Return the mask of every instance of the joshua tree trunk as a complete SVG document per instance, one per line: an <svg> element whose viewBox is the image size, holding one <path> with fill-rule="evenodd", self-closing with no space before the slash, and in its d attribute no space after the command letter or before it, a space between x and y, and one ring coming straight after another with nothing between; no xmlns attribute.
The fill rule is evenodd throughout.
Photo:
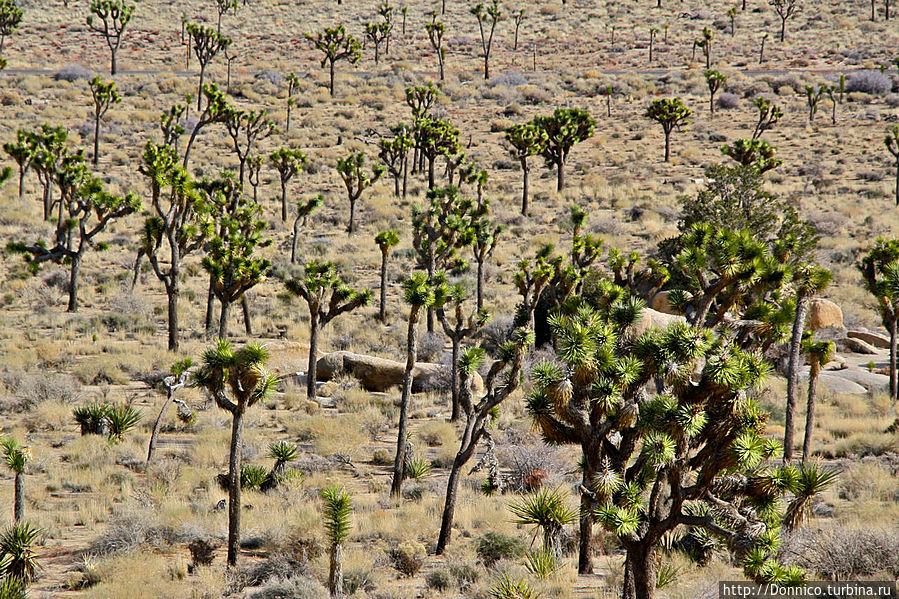
<svg viewBox="0 0 899 599"><path fill-rule="evenodd" d="M347 234L351 236L354 232L355 205L356 201L355 199L350 199L350 212L349 221L347 229Z"/></svg>
<svg viewBox="0 0 899 599"><path fill-rule="evenodd" d="M174 397L174 390L168 387L166 399L162 406L155 422L149 443L147 459L146 464L149 466L153 456L164 415L169 405L172 401Z"/></svg>
<svg viewBox="0 0 899 599"><path fill-rule="evenodd" d="M460 340L458 335L453 335L452 340L451 389L452 408L451 417L452 422L458 421L461 415L459 379L459 368L458 364L460 348Z"/></svg>
<svg viewBox="0 0 899 599"><path fill-rule="evenodd" d="M210 281L207 296L207 301L205 321L205 328L207 337L211 337L212 333L214 305L215 297L213 291L213 284L212 275L210 275Z"/></svg>
<svg viewBox="0 0 899 599"><path fill-rule="evenodd" d="M82 253L80 250L72 256L71 261L69 291L69 296L67 310L68 312L73 313L77 311L77 299L79 279L79 275L82 258Z"/></svg>
<svg viewBox="0 0 899 599"><path fill-rule="evenodd" d="M296 263L296 257L298 246L298 239L300 227L300 223L301 219L299 215L298 215L294 223L293 230L293 235L291 249L291 264Z"/></svg>
<svg viewBox="0 0 899 599"><path fill-rule="evenodd" d="M527 216L528 208L529 178L529 167L526 156L520 159L523 176L522 198L521 211L522 216Z"/></svg>
<svg viewBox="0 0 899 599"><path fill-rule="evenodd" d="M202 92L205 74L205 65L201 65L199 84L198 91L198 97L197 110L199 113L202 109L202 102L203 96ZM185 158L186 161L186 155Z"/></svg>
<svg viewBox="0 0 899 599"><path fill-rule="evenodd" d="M441 556L451 539L455 507L458 491L459 480L463 466L467 463L473 454L480 436L479 433L475 439L475 430L478 423L475 414L469 414L465 430L462 437L459 451L454 459L448 481L445 502L441 524L441 528L435 553Z"/></svg>
<svg viewBox="0 0 899 599"><path fill-rule="evenodd" d="M318 350L319 322L318 308L316 306L310 310L310 344L307 371L307 398L313 400L316 398L317 356Z"/></svg>
<svg viewBox="0 0 899 599"><path fill-rule="evenodd" d="M564 186L564 159L559 159L556 161L557 171L557 191L561 192Z"/></svg>
<svg viewBox="0 0 899 599"><path fill-rule="evenodd" d="M287 218L287 195L286 182L282 178L281 185L281 214L282 222L285 222Z"/></svg>
<svg viewBox="0 0 899 599"><path fill-rule="evenodd" d="M781 17L781 21L782 19L782 24L780 32L780 41L784 43L785 35L785 30L786 18Z"/></svg>
<svg viewBox="0 0 899 599"><path fill-rule="evenodd" d="M98 163L99 149L99 138L100 122L100 118L99 114L95 115L94 139L94 143L93 164L96 167Z"/></svg>
<svg viewBox="0 0 899 599"><path fill-rule="evenodd" d="M111 51L111 75L114 76L117 74L117 48L113 48Z"/></svg>
<svg viewBox="0 0 899 599"><path fill-rule="evenodd" d="M476 299L477 310L480 311L483 307L484 272L484 262L479 259L477 269Z"/></svg>
<svg viewBox="0 0 899 599"><path fill-rule="evenodd" d="M816 403L816 394L817 380L820 369L820 365L816 360L812 360L810 367L807 404L807 408L806 425L803 446L802 464L806 464L810 458Z"/></svg>
<svg viewBox="0 0 899 599"><path fill-rule="evenodd" d="M899 391L897 383L897 342L899 342L897 338L897 320L893 319L890 323L890 355L889 364L890 390L891 396L894 401L899 397Z"/></svg>
<svg viewBox="0 0 899 599"><path fill-rule="evenodd" d="M241 443L243 428L243 406L238 404L233 414L232 431L230 447L229 474L229 520L228 541L227 562L230 567L236 566L240 545L241 490L240 480L241 468ZM226 309L223 303L223 311Z"/></svg>
<svg viewBox="0 0 899 599"><path fill-rule="evenodd" d="M334 61L331 61L329 71L329 86L330 96L333 98L335 90L335 70Z"/></svg>
<svg viewBox="0 0 899 599"><path fill-rule="evenodd" d="M380 277L380 293L379 316L379 321L384 322L386 317L386 292L387 260L388 256L387 252L382 252L381 270Z"/></svg>
<svg viewBox="0 0 899 599"><path fill-rule="evenodd" d="M219 324L219 331L218 335L220 339L227 339L227 322L229 311L230 306L230 302L221 301L221 310Z"/></svg>
<svg viewBox="0 0 899 599"><path fill-rule="evenodd" d="M808 298L803 296L798 299L792 331L789 350L787 400L785 414L785 423L783 461L787 463L792 459L794 430L794 416L795 412L801 340L809 307Z"/></svg>
<svg viewBox="0 0 899 599"><path fill-rule="evenodd" d="M670 155L670 131L666 129L665 134L665 156L664 161L669 163Z"/></svg>
<svg viewBox="0 0 899 599"><path fill-rule="evenodd" d="M593 572L592 552L593 540L593 519L594 502L590 496L582 492L581 497L579 528L578 574L587 575ZM582 476L582 486L589 490L593 483L594 477L593 468L585 458Z"/></svg>
<svg viewBox="0 0 899 599"><path fill-rule="evenodd" d="M24 518L24 473L16 472L14 479L14 519L16 523L22 522Z"/></svg>
<svg viewBox="0 0 899 599"><path fill-rule="evenodd" d="M411 401L413 374L416 360L417 348L416 332L420 309L418 306L411 306L407 336L407 355L401 400L398 431L398 436L391 492L392 497L400 497L402 490L402 485L405 475L405 456L408 412Z"/></svg>
<svg viewBox="0 0 899 599"><path fill-rule="evenodd" d="M427 158L428 162L428 182L429 190L434 188L435 184L435 159L432 159L430 156Z"/></svg>
<svg viewBox="0 0 899 599"><path fill-rule="evenodd" d="M656 566L653 556L652 546L645 541L628 547L625 562L625 572L624 587L622 591L622 599L654 599L655 595L656 575Z"/></svg>
<svg viewBox="0 0 899 599"><path fill-rule="evenodd" d="M331 549L329 573L329 579L328 584L331 597L338 597L343 596L343 571L342 567L343 557L343 545L338 543L333 545Z"/></svg>

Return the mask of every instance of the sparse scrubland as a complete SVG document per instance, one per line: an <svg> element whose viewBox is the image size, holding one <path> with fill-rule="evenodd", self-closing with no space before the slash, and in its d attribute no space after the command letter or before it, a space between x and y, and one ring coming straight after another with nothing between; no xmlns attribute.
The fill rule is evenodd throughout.
<svg viewBox="0 0 899 599"><path fill-rule="evenodd" d="M899 336L899 80L893 5L857 0L562 2L205 0L0 0L0 597L229 597L712 598L720 581L895 580L899 573L899 428L896 341Z"/></svg>

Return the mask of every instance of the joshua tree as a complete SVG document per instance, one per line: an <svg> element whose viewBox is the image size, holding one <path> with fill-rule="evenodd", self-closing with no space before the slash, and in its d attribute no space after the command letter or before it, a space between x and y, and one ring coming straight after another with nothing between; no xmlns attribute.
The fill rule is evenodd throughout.
<svg viewBox="0 0 899 599"><path fill-rule="evenodd" d="M542 128L532 123L514 125L508 128L505 133L506 139L512 148L511 153L512 157L518 160L521 167L523 179L521 210L522 216L527 216L528 210L529 188L529 175L530 167L528 161L528 157L542 154L548 139L547 132Z"/></svg>
<svg viewBox="0 0 899 599"><path fill-rule="evenodd" d="M167 394L166 398L161 407L152 431L148 447L148 452L146 465L149 466L152 459L164 415L169 405L175 399L175 395L177 391L186 386L189 382L189 370L193 363L189 357L176 362L171 368L170 375L164 378L163 383L166 389Z"/></svg>
<svg viewBox="0 0 899 599"><path fill-rule="evenodd" d="M270 355L264 347L253 343L236 352L227 340L219 339L216 344L205 351L201 366L194 377L194 384L205 389L219 407L232 415L232 427L230 444L228 481L229 493L228 508L229 518L227 562L230 567L236 567L240 546L241 486L241 450L244 418L248 409L261 400L265 400L274 390L279 381L275 376L268 373L264 367Z"/></svg>
<svg viewBox="0 0 899 599"><path fill-rule="evenodd" d="M466 420L458 451L454 459L447 485L440 533L435 554L442 555L451 538L459 479L463 468L474 454L481 439L490 437L488 429L493 423L496 410L500 404L516 391L521 382L522 366L527 350L533 343L533 334L529 329L519 328L512 332L511 338L501 346L499 358L493 362L485 379L486 393L480 399L472 398L471 378L484 360L484 350L480 348L468 348L459 358L459 369L461 374L460 391L460 403Z"/></svg>
<svg viewBox="0 0 899 599"><path fill-rule="evenodd" d="M81 265L88 248L95 247L105 250L106 244L97 243L95 238L115 220L141 210L140 199L133 192L121 197L105 191L101 181L89 173L83 157L83 149L75 153L65 154L56 168L55 181L59 189L60 196L57 202L59 209L54 244L51 248L40 242L30 245L12 242L7 249L30 255L29 262L35 268L45 262L64 263L70 266L68 312L77 312Z"/></svg>
<svg viewBox="0 0 899 599"><path fill-rule="evenodd" d="M263 164L265 160L264 156L257 156L248 158L246 164L248 181L253 189L253 201L258 203L258 190L261 184L261 172Z"/></svg>
<svg viewBox="0 0 899 599"><path fill-rule="evenodd" d="M394 181L394 196L399 197L406 197L406 175L408 167L408 154L414 145L413 139L407 134L405 125L401 125L393 129L397 132L393 138L382 138L378 140L379 152L379 159L383 162ZM401 179L403 183L401 195Z"/></svg>
<svg viewBox="0 0 899 599"><path fill-rule="evenodd" d="M99 144L100 122L112 104L116 104L121 102L121 98L116 89L115 82L111 81L107 82L100 81L99 77L94 77L89 83L94 106L94 150L92 162L95 167L97 166L99 157Z"/></svg>
<svg viewBox="0 0 899 599"><path fill-rule="evenodd" d="M296 263L297 259L298 241L300 229L306 226L308 218L314 210L322 206L324 199L321 194L317 194L312 198L305 202L301 200L297 202L297 214L293 226L293 233L291 251L291 264Z"/></svg>
<svg viewBox="0 0 899 599"><path fill-rule="evenodd" d="M375 237L375 242L378 246L382 257L380 275L380 292L379 315L379 321L384 322L386 318L386 297L387 275L387 265L389 253L394 246L398 245L400 240L399 235L395 229L387 229L379 232Z"/></svg>
<svg viewBox="0 0 899 599"><path fill-rule="evenodd" d="M413 173L420 169L420 163L423 164L424 158L420 153L421 141L421 137L418 128L418 121L428 116L431 110L438 100L441 88L428 81L427 85L410 86L405 89L405 97L407 105L411 108L413 123L413 134L415 145L415 152L413 156Z"/></svg>
<svg viewBox="0 0 899 599"><path fill-rule="evenodd" d="M3 438L0 442L0 446L2 446L4 457L7 466L14 474L14 521L18 523L22 522L24 518L24 485L25 467L31 456L31 452L29 448L21 445L13 438Z"/></svg>
<svg viewBox="0 0 899 599"><path fill-rule="evenodd" d="M435 281L438 271L449 270L459 270L466 262L458 256L458 250L473 243L473 232L472 224L474 208L473 203L470 199L460 197L456 187L444 187L427 191L427 204L413 206L412 219L412 244L417 256L418 265L426 271L429 281ZM434 331L433 312L428 309L427 326L428 333Z"/></svg>
<svg viewBox="0 0 899 599"><path fill-rule="evenodd" d="M126 4L125 0L92 0L90 6L90 14L87 19L87 25L95 31L103 35L111 54L111 75L117 75L117 53L120 47L124 31L133 16L135 6ZM101 21L102 25L94 22L94 15Z"/></svg>
<svg viewBox="0 0 899 599"><path fill-rule="evenodd" d="M781 20L780 41L783 42L785 38L786 24L787 20L796 14L801 8L799 0L769 0L769 5L771 5Z"/></svg>
<svg viewBox="0 0 899 599"><path fill-rule="evenodd" d="M160 129L163 135L163 144L171 146L177 152L179 138L186 133L186 129L181 125L182 120L186 117L191 99L189 95L186 100L186 104L176 104L170 107L170 109L162 114L160 118Z"/></svg>
<svg viewBox="0 0 899 599"><path fill-rule="evenodd" d="M188 167L189 159L192 147L200 131L209 124L220 123L224 123L231 118L235 111L233 107L228 103L224 93L218 90L215 84L203 85L202 91L202 95L206 97L206 106L200 114L190 136L184 155L182 165L186 170Z"/></svg>
<svg viewBox="0 0 899 599"><path fill-rule="evenodd" d="M714 33L707 27L704 27L702 33L702 38L697 38L694 43L694 46L701 48L706 60L706 70L711 70L711 57L712 41L714 37Z"/></svg>
<svg viewBox="0 0 899 599"><path fill-rule="evenodd" d="M365 35L367 39L371 41L374 46L374 51L375 63L378 64L380 55L380 47L388 38L390 31L390 24L386 22L379 22L375 23L365 23Z"/></svg>
<svg viewBox="0 0 899 599"><path fill-rule="evenodd" d="M759 111L758 121L753 132L752 139L756 139L760 138L763 132L773 127L783 116L783 112L781 108L775 104L769 99L760 96L755 99L754 103Z"/></svg>
<svg viewBox="0 0 899 599"><path fill-rule="evenodd" d="M324 502L323 511L323 518L328 540L330 547L330 560L328 584L330 595L336 597L343 595L343 545L348 537L351 526L352 501L348 493L344 489L335 486L325 488L321 492L321 496Z"/></svg>
<svg viewBox="0 0 899 599"><path fill-rule="evenodd" d="M744 166L750 166L756 168L761 174L782 165L783 161L776 158L776 147L763 140L756 138L750 139L740 138L729 145L721 146L722 153Z"/></svg>
<svg viewBox="0 0 899 599"><path fill-rule="evenodd" d="M444 81L444 72L445 50L443 47L443 38L445 34L445 26L443 22L437 20L437 13L433 12L431 22L425 24L425 28L431 44L438 58L440 81Z"/></svg>
<svg viewBox="0 0 899 599"><path fill-rule="evenodd" d="M899 240L890 240L880 237L875 241L875 247L868 252L858 264L866 290L876 298L883 325L890 332L890 357L889 361L890 393L894 401L899 397L899 388L897 388L897 349L899 321Z"/></svg>
<svg viewBox="0 0 899 599"><path fill-rule="evenodd" d="M21 201L24 197L24 178L36 158L39 145L39 135L19 129L16 134L16 143L8 142L3 145L3 149L16 163L18 167L18 196Z"/></svg>
<svg viewBox="0 0 899 599"><path fill-rule="evenodd" d="M517 52L520 26L524 19L525 15L525 10L523 8L513 14L512 17L515 24L514 33L513 47L513 51Z"/></svg>
<svg viewBox="0 0 899 599"><path fill-rule="evenodd" d="M210 275L211 291L221 304L218 337L224 340L227 336L227 322L231 305L237 301L243 301L246 334L251 335L248 305L245 299L245 293L265 280L271 265L270 260L255 255L257 249L271 245L271 240L262 240L262 232L267 224L260 219L261 207L256 203L239 198L239 193L227 195L217 192L216 196L221 203L217 206L219 212L215 232L208 238L207 253L202 262L203 267Z"/></svg>
<svg viewBox="0 0 899 599"><path fill-rule="evenodd" d="M378 5L377 12L384 20L384 24L386 25L385 46L385 54L389 56L390 42L392 36L393 24L393 16L395 8L389 4L389 1L385 1Z"/></svg>
<svg viewBox="0 0 899 599"><path fill-rule="evenodd" d="M727 82L727 77L718 71L710 68L703 73L707 83L710 95L710 113L714 115L714 101L715 95L723 86Z"/></svg>
<svg viewBox="0 0 899 599"><path fill-rule="evenodd" d="M556 108L552 115L534 117L532 124L546 134L546 140L543 145L542 154L548 166L555 166L557 170L557 191L562 191L564 184L564 168L570 151L573 146L593 136L594 132L595 122L586 110L578 108Z"/></svg>
<svg viewBox="0 0 899 599"><path fill-rule="evenodd" d="M275 151L269 155L269 161L275 168L278 171L281 188L281 217L282 221L287 221L287 185L292 178L302 170L303 166L307 161L307 156L298 149L293 150L283 147Z"/></svg>
<svg viewBox="0 0 899 599"><path fill-rule="evenodd" d="M832 124L835 125L836 123L836 111L838 102L838 98L837 93L842 93L839 88L835 85L829 85L825 87L825 92L827 93L828 97L832 104Z"/></svg>
<svg viewBox="0 0 899 599"><path fill-rule="evenodd" d="M450 339L452 346L451 377L451 392L452 406L451 421L455 422L461 417L459 365L461 346L464 340L475 336L490 321L490 311L484 308L480 308L467 315L465 314L464 303L468 296L467 290L462 285L456 284L448 287L445 304L435 311L446 335ZM451 316L446 314L446 307L452 310Z"/></svg>
<svg viewBox="0 0 899 599"><path fill-rule="evenodd" d="M482 2L477 3L474 7L470 9L471 14L477 19L478 23L482 47L484 62L484 78L489 80L489 59L492 48L493 41L496 24L503 18L500 7L500 0L492 0L486 10Z"/></svg>
<svg viewBox="0 0 899 599"><path fill-rule="evenodd" d="M335 62L346 59L351 65L357 63L361 57L361 45L352 35L348 33L342 24L332 28L326 28L322 31L314 34L306 33L305 37L324 55L321 61L321 67L329 66L329 85L330 95L334 97L335 87Z"/></svg>
<svg viewBox="0 0 899 599"><path fill-rule="evenodd" d="M391 489L391 496L400 497L402 490L402 484L405 477L406 467L407 423L412 391L413 373L417 357L417 333L421 310L441 305L446 289L445 278L441 276L430 277L425 273L420 271L414 273L403 282L404 299L410 307L406 349L406 360L399 415L398 434Z"/></svg>
<svg viewBox="0 0 899 599"><path fill-rule="evenodd" d="M216 8L218 16L217 21L217 32L221 35L221 25L223 16L230 11L237 12L237 0L215 0Z"/></svg>
<svg viewBox="0 0 899 599"><path fill-rule="evenodd" d="M286 77L288 84L287 107L287 112L285 132L289 133L291 124L291 113L292 109L295 104L295 100L293 98L293 94L295 90L299 85L300 79L295 72L291 72Z"/></svg>
<svg viewBox="0 0 899 599"><path fill-rule="evenodd" d="M542 530L543 534L543 551L558 558L562 555L561 534L565 525L578 520L578 511L566 505L567 494L559 489L552 490L544 487L518 501L511 502L509 508L517 518L515 522L522 525L535 526L535 535Z"/></svg>
<svg viewBox="0 0 899 599"><path fill-rule="evenodd" d="M209 28L202 25L188 23L185 28L189 34L194 53L200 64L200 75L198 89L198 100L197 111L202 110L202 101L205 94L204 81L206 68L219 52L226 49L232 44L232 40Z"/></svg>
<svg viewBox="0 0 899 599"><path fill-rule="evenodd" d="M652 26L649 31L650 36L649 41L649 64L652 64L653 58L653 47L655 39L656 34L658 33L658 29Z"/></svg>
<svg viewBox="0 0 899 599"><path fill-rule="evenodd" d="M692 114L691 110L683 104L679 97L673 98L666 98L654 100L647 109L646 114L647 117L657 122L662 126L665 137L665 152L664 159L667 163L670 158L670 136L672 131L676 128L684 127L690 123L689 119Z"/></svg>
<svg viewBox="0 0 899 599"><path fill-rule="evenodd" d="M347 228L348 235L352 235L355 231L355 211L356 203L364 191L373 185L383 174L385 169L381 164L372 165L371 177L364 170L365 156L363 152L357 152L337 160L337 170L343 181L347 191L350 208L349 220Z"/></svg>
<svg viewBox="0 0 899 599"><path fill-rule="evenodd" d="M51 192L57 178L58 166L69 160L69 149L67 145L67 131L61 127L52 127L44 123L38 131L26 134L28 142L33 148L30 163L31 169L35 172L42 187L43 220L50 220L53 206L62 203L54 202Z"/></svg>
<svg viewBox="0 0 899 599"><path fill-rule="evenodd" d="M228 94L231 94L231 80L232 64L239 56L236 54L230 55L227 47L223 51L223 55L225 59L227 67L226 76L226 90Z"/></svg>
<svg viewBox="0 0 899 599"><path fill-rule="evenodd" d="M764 60L764 53L766 40L768 39L769 35L768 33L764 33L762 37L760 42L759 57L759 64L763 64Z"/></svg>
<svg viewBox="0 0 899 599"><path fill-rule="evenodd" d="M896 205L899 206L899 125L893 125L888 131L884 139L884 143L890 153L893 155L896 169L895 180L895 197Z"/></svg>
<svg viewBox="0 0 899 599"><path fill-rule="evenodd" d="M303 278L286 280L285 285L289 292L304 299L308 306L310 314L310 344L307 374L307 397L314 400L316 396L316 380L318 352L318 336L321 329L325 327L334 319L340 315L369 304L371 294L369 290L360 291L349 288L340 276L335 265L330 262L313 261L306 263Z"/></svg>
<svg viewBox="0 0 899 599"><path fill-rule="evenodd" d="M477 263L476 294L476 304L478 311L483 308L485 265L492 255L500 235L504 230L504 226L495 222L490 216L488 199L484 199L479 207L474 211L471 226L473 234L472 248L474 258Z"/></svg>
<svg viewBox="0 0 899 599"><path fill-rule="evenodd" d="M823 94L826 90L828 86L820 85L816 86L806 85L804 89L806 94L808 109L809 107L809 123L813 122L814 117L817 112L819 104Z"/></svg>
<svg viewBox="0 0 899 599"><path fill-rule="evenodd" d="M0 0L0 56L2 56L5 40L5 38L13 33L18 27L23 17L23 11L16 6L15 0Z"/></svg>
<svg viewBox="0 0 899 599"><path fill-rule="evenodd" d="M727 10L727 14L730 20L731 26L731 37L735 36L735 21L737 13L737 8L734 6Z"/></svg>
<svg viewBox="0 0 899 599"><path fill-rule="evenodd" d="M811 299L824 290L832 280L832 276L830 272L813 264L806 264L796 269L792 276L795 290L795 312L790 341L787 374L787 397L785 414L783 459L786 464L792 459L793 451L794 421L797 391L799 379L799 363L802 350L803 333Z"/></svg>
<svg viewBox="0 0 899 599"><path fill-rule="evenodd" d="M415 121L416 135L419 145L419 152L428 162L428 185L430 190L435 189L435 163L438 156L451 156L457 154L461 148L459 142L459 130L447 121L423 117Z"/></svg>
<svg viewBox="0 0 899 599"><path fill-rule="evenodd" d="M252 153L256 143L270 136L278 131L274 123L267 118L267 111L263 109L258 111L254 110L229 110L224 121L225 127L232 141L232 148L239 161L239 175L238 180L242 189L245 184L246 163Z"/></svg>
<svg viewBox="0 0 899 599"><path fill-rule="evenodd" d="M833 341L815 341L813 332L808 332L803 340L802 349L809 363L809 372L807 402L807 411L804 440L803 445L802 464L806 464L809 460L811 450L814 425L817 391L817 382L820 371L826 363L832 359L835 347Z"/></svg>
<svg viewBox="0 0 899 599"><path fill-rule="evenodd" d="M401 13L403 18L402 21L402 33L404 37L406 34L406 22L408 10L408 6L403 6L401 9Z"/></svg>
<svg viewBox="0 0 899 599"><path fill-rule="evenodd" d="M150 215L146 218L142 232L141 251L148 259L157 277L164 285L168 299L168 351L177 351L179 346L179 330L178 307L182 277L181 270L183 259L191 253L201 248L211 233L213 224L212 208L193 188L189 175L178 163L178 158L173 148L148 141L139 170L149 181L151 194L150 203ZM168 249L167 256L161 260L159 254L164 244Z"/></svg>

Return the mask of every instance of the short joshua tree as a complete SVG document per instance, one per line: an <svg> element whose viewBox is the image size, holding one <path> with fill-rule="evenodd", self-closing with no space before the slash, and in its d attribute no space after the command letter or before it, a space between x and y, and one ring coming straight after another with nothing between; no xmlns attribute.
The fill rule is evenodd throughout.
<svg viewBox="0 0 899 599"><path fill-rule="evenodd" d="M269 155L269 161L272 165L277 170L281 187L281 217L282 221L287 221L287 185L292 178L301 171L303 166L307 162L307 157L304 153L297 149L290 149L282 147Z"/></svg>
<svg viewBox="0 0 899 599"><path fill-rule="evenodd" d="M532 124L546 133L546 140L543 146L542 154L547 164L553 166L557 169L557 191L561 191L564 187L564 168L572 146L594 136L595 121L586 110L578 108L556 108L552 115L534 117Z"/></svg>
<svg viewBox="0 0 899 599"><path fill-rule="evenodd" d="M672 131L676 128L686 127L693 112L684 105L680 98L674 98L666 98L654 100L647 109L646 114L647 117L657 122L662 126L665 137L665 148L664 159L667 163L670 158L670 138Z"/></svg>
<svg viewBox="0 0 899 599"><path fill-rule="evenodd" d="M90 14L87 19L87 25L93 30L103 35L111 54L111 61L110 72L113 76L117 74L117 54L120 47L124 31L132 18L135 6L126 4L124 0L92 0L90 6ZM95 21L94 17L98 19L99 23Z"/></svg>
<svg viewBox="0 0 899 599"><path fill-rule="evenodd" d="M350 211L347 232L351 236L355 231L355 212L356 204L363 192L374 184L384 173L384 167L379 164L372 165L371 175L365 172L365 156L363 152L358 152L337 160L337 169L345 185L350 206Z"/></svg>
<svg viewBox="0 0 899 599"><path fill-rule="evenodd" d="M392 248L399 244L400 239L397 231L393 229L388 229L379 232L375 237L375 242L378 246L382 256L380 274L380 292L379 315L379 320L384 323L386 316L386 297L387 275L387 265L389 254Z"/></svg>
<svg viewBox="0 0 899 599"><path fill-rule="evenodd" d="M115 82L111 81L107 82L100 81L99 77L94 77L89 84L93 101L94 115L94 150L92 162L95 167L98 165L99 155L99 145L100 123L102 119L112 105L121 102L121 98L116 89Z"/></svg>
<svg viewBox="0 0 899 599"><path fill-rule="evenodd" d="M23 12L16 4L15 0L0 0L0 56L2 56L5 39L17 29L23 17Z"/></svg>
<svg viewBox="0 0 899 599"><path fill-rule="evenodd" d="M711 114L714 114L714 101L716 93L723 87L727 80L727 77L715 69L710 69L703 72L707 83L710 95L710 101L709 108Z"/></svg>
<svg viewBox="0 0 899 599"><path fill-rule="evenodd" d="M328 64L329 72L329 88L330 94L333 98L335 91L335 64L341 60L345 60L352 64L357 63L361 57L361 45L356 38L347 32L342 24L332 28L327 28L314 34L306 33L305 36L323 55L321 62L322 69Z"/></svg>
<svg viewBox="0 0 899 599"><path fill-rule="evenodd" d="M198 89L198 111L202 109L202 101L204 96L203 87L206 69L212 60L223 50L227 49L232 43L231 39L223 36L217 31L202 25L187 23L186 30L189 35L194 53L200 64L200 75Z"/></svg>
<svg viewBox="0 0 899 599"><path fill-rule="evenodd" d="M518 160L521 167L523 180L522 187L521 214L527 217L529 194L529 178L530 166L528 162L529 157L542 154L547 140L547 132L533 123L512 125L506 131L506 140L510 144L512 157Z"/></svg>

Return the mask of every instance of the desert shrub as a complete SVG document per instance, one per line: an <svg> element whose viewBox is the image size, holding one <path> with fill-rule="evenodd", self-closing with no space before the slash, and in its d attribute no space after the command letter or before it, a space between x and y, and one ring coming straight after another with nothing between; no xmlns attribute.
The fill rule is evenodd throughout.
<svg viewBox="0 0 899 599"><path fill-rule="evenodd" d="M241 572L241 582L247 586L260 586L271 581L280 581L300 578L308 574L308 562L303 559L299 559L296 555L284 552L276 552L259 561L254 563L246 568Z"/></svg>
<svg viewBox="0 0 899 599"><path fill-rule="evenodd" d="M717 100L717 106L722 109L733 109L738 107L740 101L740 97L738 94L728 93L724 93L720 94Z"/></svg>
<svg viewBox="0 0 899 599"><path fill-rule="evenodd" d="M497 448L497 456L503 467L509 470L506 480L507 489L516 493L526 493L540 488L546 480L550 477L550 473L556 473L563 470L562 462L558 454L558 450L544 443L538 439L515 439L509 444L500 444Z"/></svg>
<svg viewBox="0 0 899 599"><path fill-rule="evenodd" d="M388 450L382 449L378 449L374 451L372 459L372 464L384 466L393 464L393 458Z"/></svg>
<svg viewBox="0 0 899 599"><path fill-rule="evenodd" d="M295 577L293 578L274 580L269 581L264 588L253 593L250 597L252 599L294 599L298 597L305 599L325 599L329 596L326 589L313 579L304 577Z"/></svg>
<svg viewBox="0 0 899 599"><path fill-rule="evenodd" d="M846 93L859 92L874 95L883 95L889 93L892 88L892 83L890 77L877 71L870 70L866 70L855 73L850 76L845 89Z"/></svg>
<svg viewBox="0 0 899 599"><path fill-rule="evenodd" d="M433 570L426 575L426 583L428 588L436 591L441 592L449 588L451 584L451 578L449 573L445 570Z"/></svg>
<svg viewBox="0 0 899 599"><path fill-rule="evenodd" d="M394 568L407 577L413 577L419 572L423 565L425 556L425 552L423 547L419 545L410 543L404 543L391 550L390 557Z"/></svg>
<svg viewBox="0 0 899 599"><path fill-rule="evenodd" d="M79 399L80 391L80 384L76 379L68 375L56 374L38 374L24 377L17 386L16 394L20 400L22 407L29 408L42 403L50 401L65 403L74 403Z"/></svg>
<svg viewBox="0 0 899 599"><path fill-rule="evenodd" d="M518 538L492 531L489 531L479 538L476 552L478 557L485 566L489 568L502 559L514 559L523 556L526 550L525 545Z"/></svg>
<svg viewBox="0 0 899 599"><path fill-rule="evenodd" d="M526 76L519 72L515 71L507 71L493 77L489 81L489 85L492 87L500 86L511 87L517 87L529 84Z"/></svg>
<svg viewBox="0 0 899 599"><path fill-rule="evenodd" d="M407 478L415 480L428 476L431 472L431 465L429 461L420 457L413 457L413 458L405 462L405 473Z"/></svg>
<svg viewBox="0 0 899 599"><path fill-rule="evenodd" d="M496 356L499 348L503 344L508 340L514 325L514 320L512 316L507 314L503 314L496 317L482 329L481 335L483 348L492 356Z"/></svg>
<svg viewBox="0 0 899 599"><path fill-rule="evenodd" d="M351 568L344 571L344 582L343 589L345 594L349 596L354 595L357 591L361 591L365 593L369 593L375 590L376 586L373 580L371 569L361 568Z"/></svg>
<svg viewBox="0 0 899 599"><path fill-rule="evenodd" d="M188 543L188 548L191 554L193 566L207 566L211 564L213 560L216 547L214 543L204 538L197 538Z"/></svg>
<svg viewBox="0 0 899 599"><path fill-rule="evenodd" d="M439 359L444 350L445 338L443 334L435 332L432 333L426 332L420 338L418 346L418 357L421 361L428 362L433 362Z"/></svg>
<svg viewBox="0 0 899 599"><path fill-rule="evenodd" d="M266 81L276 86L280 87L283 83L283 78L280 73L272 70L263 70L255 75L255 79L259 80Z"/></svg>
<svg viewBox="0 0 899 599"><path fill-rule="evenodd" d="M89 81L95 77L95 73L89 69L79 65L69 65L56 72L53 77L55 81L65 81L72 82L80 80Z"/></svg>
<svg viewBox="0 0 899 599"><path fill-rule="evenodd" d="M110 521L105 531L90 544L89 553L102 556L134 549L150 549L161 550L181 540L180 535L170 527L163 524L150 510L125 512L115 515Z"/></svg>
<svg viewBox="0 0 899 599"><path fill-rule="evenodd" d="M463 590L469 587L473 584L477 582L480 576L480 572L476 566L470 563L463 561L454 561L449 567L449 571L453 578L459 586Z"/></svg>
<svg viewBox="0 0 899 599"><path fill-rule="evenodd" d="M784 542L780 552L784 563L799 566L815 573L822 578L832 580L853 580L887 572L892 577L899 576L899 554L895 549L899 544L899 531L893 530L859 529L838 528L826 532L799 530L790 535Z"/></svg>

